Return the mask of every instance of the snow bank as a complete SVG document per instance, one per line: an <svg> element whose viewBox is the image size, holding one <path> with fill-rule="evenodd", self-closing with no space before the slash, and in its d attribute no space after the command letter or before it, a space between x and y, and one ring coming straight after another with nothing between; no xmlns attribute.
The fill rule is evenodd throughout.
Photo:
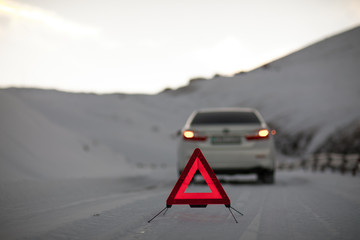
<svg viewBox="0 0 360 240"><path fill-rule="evenodd" d="M1 117L0 131L1 135L0 142L0 180L14 180L44 178L75 178L94 177L117 176L124 176L132 167L127 164L121 154L115 154L109 150L107 146L97 144L88 139L73 132L69 129L63 127L56 124L34 110L25 102L20 99L13 96L5 91L0 91L0 101Z"/></svg>

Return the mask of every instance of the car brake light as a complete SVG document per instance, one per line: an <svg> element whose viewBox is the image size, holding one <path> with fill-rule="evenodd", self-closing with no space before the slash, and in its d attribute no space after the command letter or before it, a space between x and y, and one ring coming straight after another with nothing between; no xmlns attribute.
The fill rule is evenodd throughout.
<svg viewBox="0 0 360 240"><path fill-rule="evenodd" d="M260 140L265 139L269 137L269 130L265 129L263 129L259 130L255 135L246 135L246 139L249 140Z"/></svg>
<svg viewBox="0 0 360 240"><path fill-rule="evenodd" d="M185 130L183 134L184 138L193 138L195 135L193 131L191 131L187 130L186 132Z"/></svg>
<svg viewBox="0 0 360 240"><path fill-rule="evenodd" d="M197 136L194 131L188 130L187 130L183 132L183 137L185 140L196 141L206 141L207 137L208 136Z"/></svg>
<svg viewBox="0 0 360 240"><path fill-rule="evenodd" d="M261 137L267 137L269 135L269 131L266 129L261 129L263 130L259 130L258 135Z"/></svg>

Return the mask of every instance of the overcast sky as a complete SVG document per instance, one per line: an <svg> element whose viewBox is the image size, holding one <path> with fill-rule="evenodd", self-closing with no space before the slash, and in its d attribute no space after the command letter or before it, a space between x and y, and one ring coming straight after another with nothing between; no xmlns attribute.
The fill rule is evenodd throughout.
<svg viewBox="0 0 360 240"><path fill-rule="evenodd" d="M0 0L0 88L12 86L51 88L68 91L105 93L114 92L137 93L156 93L167 87L175 88L186 84L190 78L201 77L211 77L216 73L228 75L245 70L249 70L324 38L360 25L360 0L247 0L214 0L133 0L129 1L115 0L102 1L98 0Z"/></svg>

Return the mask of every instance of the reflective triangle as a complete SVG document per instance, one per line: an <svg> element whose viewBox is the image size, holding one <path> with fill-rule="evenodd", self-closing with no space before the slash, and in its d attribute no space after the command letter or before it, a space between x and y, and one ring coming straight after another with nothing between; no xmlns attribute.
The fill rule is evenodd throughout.
<svg viewBox="0 0 360 240"><path fill-rule="evenodd" d="M167 200L167 206L178 204L200 205L215 204L224 204L230 207L230 200L227 195L218 179L206 160L200 149L196 148L193 153L174 187L169 196ZM185 193L186 189L194 176L198 169L205 180L211 191L212 192L200 193Z"/></svg>

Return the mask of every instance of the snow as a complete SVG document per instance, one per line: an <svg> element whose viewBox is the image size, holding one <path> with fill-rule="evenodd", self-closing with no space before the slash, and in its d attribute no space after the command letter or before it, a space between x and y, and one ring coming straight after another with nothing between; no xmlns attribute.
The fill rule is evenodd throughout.
<svg viewBox="0 0 360 240"><path fill-rule="evenodd" d="M230 77L218 77L208 80L191 81L189 85L177 90L165 91L156 95L136 95L118 94L102 95L60 92L52 90L26 89L0 89L0 239L93 239L158 239L199 238L220 239L225 235L227 239L353 239L360 233L356 225L359 221L360 208L359 177L340 176L336 174L315 174L300 172L279 172L275 186L265 186L256 184L253 179L223 179L224 186L234 206L245 213L245 217L237 216L240 224L235 224L227 209L222 206L209 206L205 209L190 209L186 206L173 206L165 216L161 215L149 225L146 221L164 206L166 199L177 179L176 164L176 134L194 109L206 107L256 107L270 124L278 130L280 139L296 138L300 135L311 137L310 142L296 151L304 155L313 152L341 127L349 126L351 133L351 123L360 121L360 67L360 27L356 29L323 41L251 72ZM207 186L195 186L202 190Z"/></svg>
<svg viewBox="0 0 360 240"><path fill-rule="evenodd" d="M5 92L0 93L0 103L2 115L0 129L2 135L0 147L0 153L2 157L0 173L3 180L21 180L41 177L64 178L70 178L93 177L125 175L130 170L134 171L121 154L112 152L104 145L97 144L83 137L73 133L71 130L58 125L50 121L44 116L29 108L25 102L20 99L16 98Z"/></svg>

